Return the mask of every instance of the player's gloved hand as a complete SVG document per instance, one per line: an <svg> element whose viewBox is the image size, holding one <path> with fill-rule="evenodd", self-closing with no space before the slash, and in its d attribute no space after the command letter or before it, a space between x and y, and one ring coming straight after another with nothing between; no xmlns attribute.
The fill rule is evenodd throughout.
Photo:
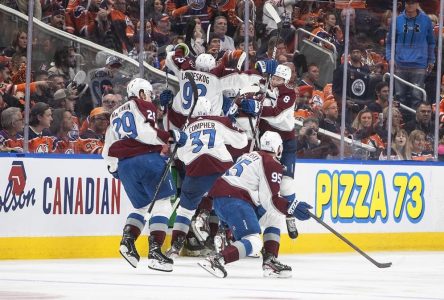
<svg viewBox="0 0 444 300"><path fill-rule="evenodd" d="M237 117L239 113L238 112L238 107L234 102L229 109L227 113L227 115L233 124L234 123L236 122L236 117Z"/></svg>
<svg viewBox="0 0 444 300"><path fill-rule="evenodd" d="M183 131L175 130L171 130L169 131L174 143L175 143L180 147L184 146L188 138L186 133Z"/></svg>
<svg viewBox="0 0 444 300"><path fill-rule="evenodd" d="M174 96L173 92L171 90L167 89L163 91L162 91L159 98L160 102L160 105L164 107L168 106L172 100Z"/></svg>
<svg viewBox="0 0 444 300"><path fill-rule="evenodd" d="M297 218L297 219L302 221L307 220L310 218L309 211L307 211L313 207L306 202L294 200L293 201L289 203L288 209L287 211L289 215L292 215Z"/></svg>
<svg viewBox="0 0 444 300"><path fill-rule="evenodd" d="M115 179L119 179L118 170L119 169L117 169L113 171L111 169L109 165L108 167L108 171Z"/></svg>
<svg viewBox="0 0 444 300"><path fill-rule="evenodd" d="M270 60L266 60L258 61L255 66L258 71L262 74L266 73L272 75L274 74L278 65L278 63L277 61L273 59L268 59Z"/></svg>
<svg viewBox="0 0 444 300"><path fill-rule="evenodd" d="M243 99L241 103L241 108L243 112L254 117L259 113L260 107L260 102L257 101L253 99Z"/></svg>

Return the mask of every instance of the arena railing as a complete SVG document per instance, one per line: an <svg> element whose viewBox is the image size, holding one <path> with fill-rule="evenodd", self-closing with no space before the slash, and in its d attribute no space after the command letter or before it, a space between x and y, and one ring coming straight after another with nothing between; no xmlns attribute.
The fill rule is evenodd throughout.
<svg viewBox="0 0 444 300"><path fill-rule="evenodd" d="M40 62L43 57L39 57L35 60L34 54L41 56L42 49L39 49L39 39L43 40L49 37L58 41L52 46L57 47L68 45L74 47L80 56L81 65L76 66L77 70L82 69L87 73L95 68L103 67L107 56L112 55L117 57L123 62L123 69L132 76L138 75L139 62L123 54L104 47L100 45L58 29L51 26L33 17L34 36L37 43L33 48L33 71L39 67L34 62ZM28 20L28 16L4 5L0 4L0 46L10 46L13 38L14 31L21 29L25 31ZM165 82L165 72L159 70L145 62L144 61L145 77L153 82ZM178 80L176 76L171 75L168 77L169 83L174 89L178 89ZM53 57L47 53L45 59L52 61ZM53 48L48 50L55 50Z"/></svg>

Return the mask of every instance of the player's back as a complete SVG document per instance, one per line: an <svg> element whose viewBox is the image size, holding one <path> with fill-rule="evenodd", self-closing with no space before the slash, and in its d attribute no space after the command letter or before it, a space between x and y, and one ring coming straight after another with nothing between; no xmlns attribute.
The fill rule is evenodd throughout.
<svg viewBox="0 0 444 300"><path fill-rule="evenodd" d="M185 163L187 175L194 176L201 176L223 172L232 165L232 158L226 147L226 144L233 145L236 147L245 147L247 144L247 136L237 128L233 126L227 117L211 116L205 116L192 119L190 124L185 131L189 138L184 146L178 149L178 157Z"/></svg>
<svg viewBox="0 0 444 300"><path fill-rule="evenodd" d="M188 116L194 102L193 90L190 81L186 78L185 73L187 72L192 74L196 83L199 97L205 97L211 101L213 114L220 115L222 111L222 90L220 87L220 81L218 77L208 72L190 70L188 71L182 71L179 77L179 83L180 89L175 98L172 107L174 111L183 115Z"/></svg>

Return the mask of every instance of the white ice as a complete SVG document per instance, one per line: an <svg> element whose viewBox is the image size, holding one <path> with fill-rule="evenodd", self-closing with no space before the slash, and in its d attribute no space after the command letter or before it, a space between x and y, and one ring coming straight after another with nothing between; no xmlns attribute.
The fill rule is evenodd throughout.
<svg viewBox="0 0 444 300"><path fill-rule="evenodd" d="M18 260L0 261L0 299L172 299L176 300L191 299L316 299L366 300L393 299L444 299L444 252L386 252L382 253L368 253L378 261L384 262L391 261L393 266L387 269L378 269L357 253L337 254L295 255L282 255L279 260L293 267L293 277L289 279L262 278L261 259L249 258L227 265L228 277L224 279L215 278L197 265L198 258L176 258L173 273L158 272L148 269L146 259L142 260L137 269L133 269L122 259L34 260Z"/></svg>

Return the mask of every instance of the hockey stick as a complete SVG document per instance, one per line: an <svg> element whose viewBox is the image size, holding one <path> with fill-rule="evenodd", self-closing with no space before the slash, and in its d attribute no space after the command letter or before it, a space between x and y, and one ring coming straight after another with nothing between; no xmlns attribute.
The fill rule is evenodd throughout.
<svg viewBox="0 0 444 300"><path fill-rule="evenodd" d="M277 47L278 42L280 38L281 30L282 26L281 25L282 20L274 7L268 2L264 4L263 10L267 12L271 18L276 22L278 31L277 36L274 45L272 55L273 61L276 57ZM271 79L272 74L268 74L268 76L265 85L265 94L260 104L260 108L257 116L257 120L253 132L253 138L252 142L250 146L250 152L253 151L258 141L258 134L257 134L259 130L260 118L262 114L263 108L263 100L265 99L267 90ZM252 126L252 120L251 122Z"/></svg>
<svg viewBox="0 0 444 300"><path fill-rule="evenodd" d="M356 251L363 256L372 263L379 268L387 268L391 266L393 264L390 262L386 263L382 263L378 262L371 257L351 242L346 238L315 215L309 211L308 212L311 218L312 218L322 225L335 235L344 242Z"/></svg>
<svg viewBox="0 0 444 300"><path fill-rule="evenodd" d="M157 184L155 192L150 205L148 209L148 213L151 213L152 210L161 186L166 177L167 176L173 161L178 149L178 147L177 142L172 152L170 155L161 178L158 184ZM183 131L188 125L190 119L194 111L198 98L198 90L193 76L190 72L186 72L185 75L186 77L189 81L191 85L193 93L194 99L194 101L189 114L182 128Z"/></svg>

